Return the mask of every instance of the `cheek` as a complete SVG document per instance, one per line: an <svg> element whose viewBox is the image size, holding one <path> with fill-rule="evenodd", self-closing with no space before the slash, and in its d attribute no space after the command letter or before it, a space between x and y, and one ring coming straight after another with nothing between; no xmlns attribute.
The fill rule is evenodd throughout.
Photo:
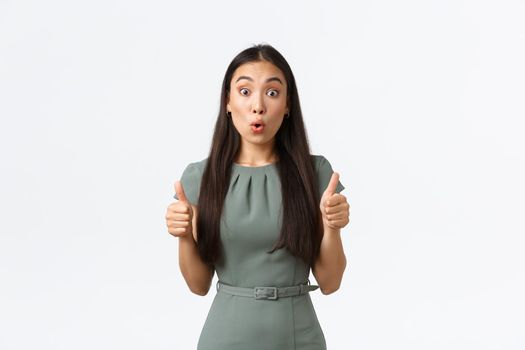
<svg viewBox="0 0 525 350"><path fill-rule="evenodd" d="M232 117L232 121L235 127L240 133L244 132L243 128L242 127L242 122L236 117Z"/></svg>
<svg viewBox="0 0 525 350"><path fill-rule="evenodd" d="M274 132L275 133L278 131L283 123L283 120L276 117L272 124L272 129Z"/></svg>
<svg viewBox="0 0 525 350"><path fill-rule="evenodd" d="M264 133L264 138L269 139L275 137L279 130L280 130L282 123L281 121L276 120L272 120L271 122L266 124L266 129ZM249 129L248 132L251 132Z"/></svg>
<svg viewBox="0 0 525 350"><path fill-rule="evenodd" d="M232 96L230 100L230 103L232 110L240 112L244 111L247 105L248 106L249 104L249 99L245 98L239 98L239 96Z"/></svg>
<svg viewBox="0 0 525 350"><path fill-rule="evenodd" d="M284 112L286 108L286 100L283 98L282 98L278 100L273 100L269 101L267 105L269 109L271 109L274 115L275 114L281 114L281 111L284 116Z"/></svg>

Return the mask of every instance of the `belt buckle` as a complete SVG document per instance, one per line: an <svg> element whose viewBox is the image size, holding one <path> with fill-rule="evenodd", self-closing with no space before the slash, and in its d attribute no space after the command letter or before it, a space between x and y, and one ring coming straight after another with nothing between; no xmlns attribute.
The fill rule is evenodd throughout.
<svg viewBox="0 0 525 350"><path fill-rule="evenodd" d="M277 291L277 287L255 287L254 290L254 297L259 300L261 299L265 299L276 300L278 295Z"/></svg>

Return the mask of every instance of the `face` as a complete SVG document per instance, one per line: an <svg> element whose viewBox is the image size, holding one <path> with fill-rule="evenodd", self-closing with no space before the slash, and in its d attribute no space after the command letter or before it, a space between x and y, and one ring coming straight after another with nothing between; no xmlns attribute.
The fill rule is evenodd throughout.
<svg viewBox="0 0 525 350"><path fill-rule="evenodd" d="M242 138L243 143L264 144L272 142L283 121L285 114L289 113L287 106L287 87L284 75L274 64L265 61L246 63L238 67L234 73L230 85L230 91L227 104L227 110L231 112L232 122ZM262 127L257 128L251 123L263 123Z"/></svg>

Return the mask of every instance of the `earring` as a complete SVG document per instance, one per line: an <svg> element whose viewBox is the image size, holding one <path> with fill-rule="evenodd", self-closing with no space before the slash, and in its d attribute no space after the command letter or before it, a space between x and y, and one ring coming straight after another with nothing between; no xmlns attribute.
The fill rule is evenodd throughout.
<svg viewBox="0 0 525 350"><path fill-rule="evenodd" d="M231 111L227 111L227 114L230 118L231 116Z"/></svg>
<svg viewBox="0 0 525 350"><path fill-rule="evenodd" d="M289 114L285 114L284 117L287 118L289 117Z"/></svg>

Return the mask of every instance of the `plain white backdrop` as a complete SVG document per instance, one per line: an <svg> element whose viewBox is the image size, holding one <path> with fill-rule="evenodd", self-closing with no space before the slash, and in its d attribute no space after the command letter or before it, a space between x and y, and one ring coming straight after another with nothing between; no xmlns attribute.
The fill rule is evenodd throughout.
<svg viewBox="0 0 525 350"><path fill-rule="evenodd" d="M295 75L313 154L323 154L340 174L351 209L350 224L341 231L348 263L341 289L331 295L311 294L329 350L422 349L525 349L524 205L525 151L525 3L521 1L294 1L272 2L216 1L25 1L0 0L0 349L28 349L194 349L216 290L203 297L190 293L178 268L178 240L167 232L164 215L174 192L173 186L188 163L206 158L219 105L220 86L228 63L238 52L257 43L270 43L286 57Z"/></svg>

